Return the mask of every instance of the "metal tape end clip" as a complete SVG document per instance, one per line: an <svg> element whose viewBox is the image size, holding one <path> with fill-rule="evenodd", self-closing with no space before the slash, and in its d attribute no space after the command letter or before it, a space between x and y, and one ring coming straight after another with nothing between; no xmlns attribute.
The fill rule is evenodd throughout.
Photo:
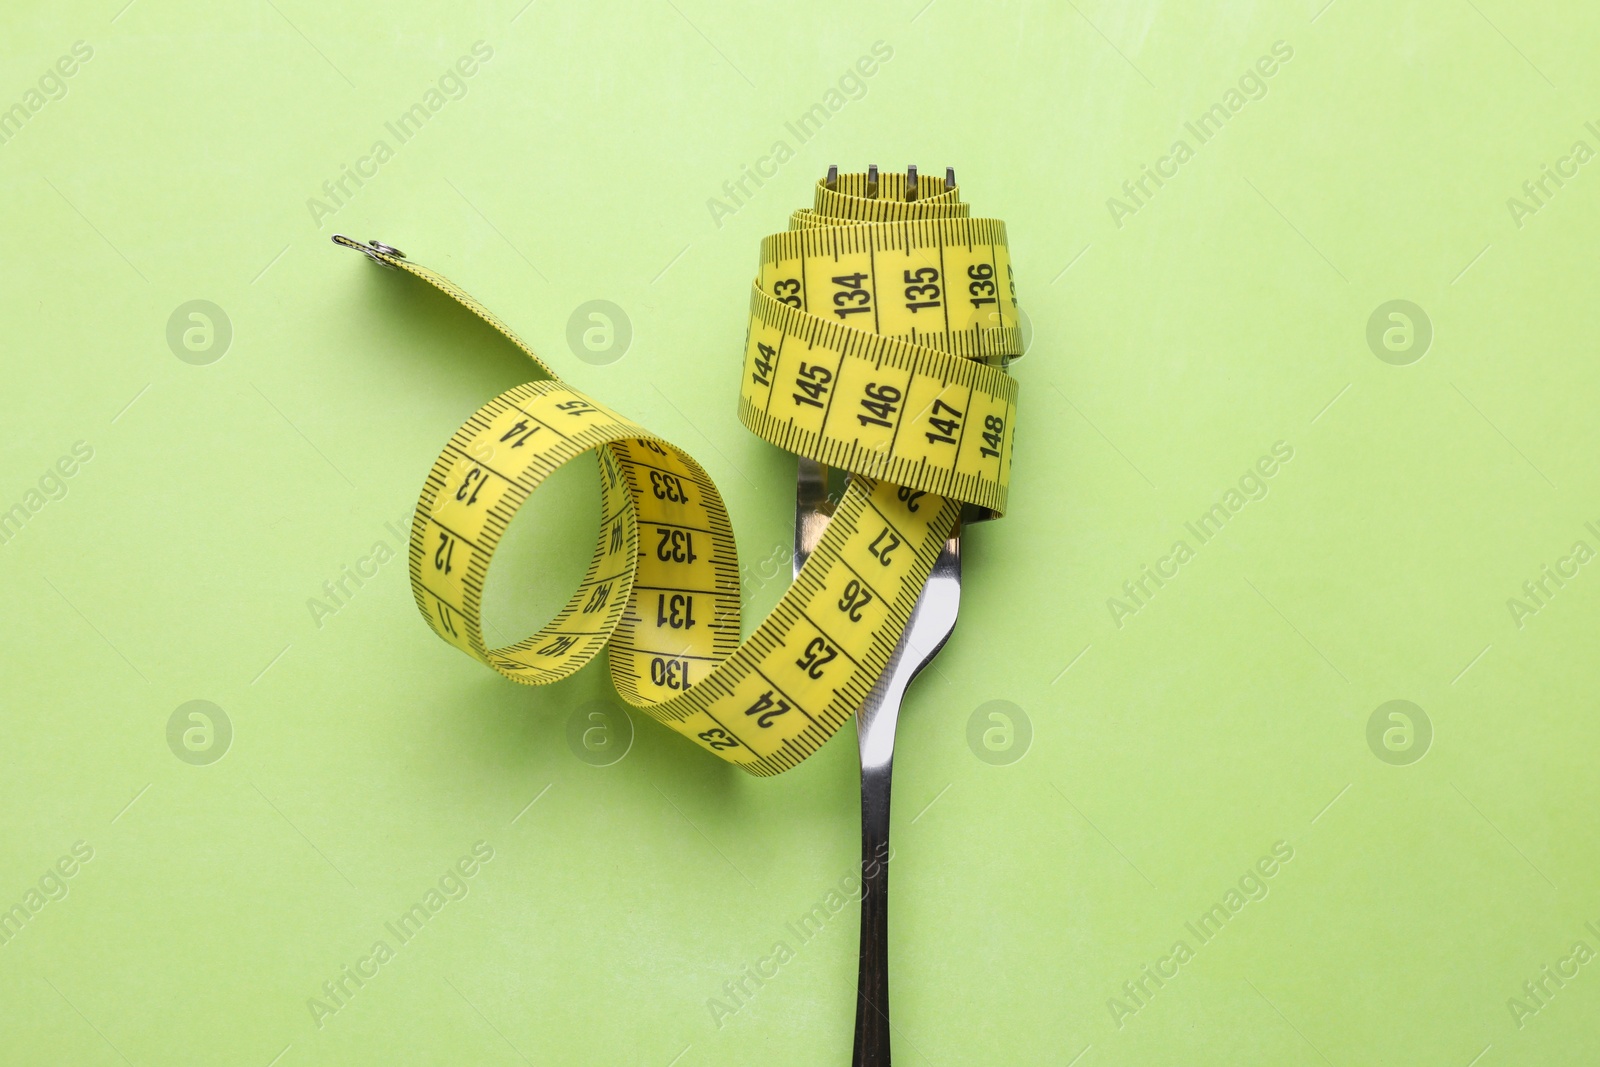
<svg viewBox="0 0 1600 1067"><path fill-rule="evenodd" d="M406 259L405 254L398 249L376 240L370 240L364 244L342 234L334 234L331 239L334 243L351 248L365 255L374 262L387 269L397 269L390 263L381 258L376 252L400 259Z"/></svg>

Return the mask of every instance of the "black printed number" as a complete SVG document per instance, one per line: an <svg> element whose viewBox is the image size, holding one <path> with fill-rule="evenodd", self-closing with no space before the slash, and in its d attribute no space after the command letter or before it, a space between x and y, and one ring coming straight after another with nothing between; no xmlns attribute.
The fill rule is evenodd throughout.
<svg viewBox="0 0 1600 1067"><path fill-rule="evenodd" d="M659 536L656 552L658 560L663 562L692 563L698 558L694 551L692 531L657 526L656 530Z"/></svg>
<svg viewBox="0 0 1600 1067"><path fill-rule="evenodd" d="M980 450L982 455L995 458L999 457L1005 426L1003 416L991 415L985 418L985 432L981 435L985 445Z"/></svg>
<svg viewBox="0 0 1600 1067"><path fill-rule="evenodd" d="M536 650L538 654L546 656L555 656L564 654L572 648L577 642L577 637L570 635L557 635L550 642Z"/></svg>
<svg viewBox="0 0 1600 1067"><path fill-rule="evenodd" d="M831 371L819 364L808 364L803 362L799 364L795 384L797 391L793 395L796 404L809 405L820 409L825 407L824 398L829 390L833 375Z"/></svg>
<svg viewBox="0 0 1600 1067"><path fill-rule="evenodd" d="M753 705L744 712L748 716L755 717L759 728L770 728L774 719L786 713L791 710L790 705L782 699L775 699L773 690L769 689L761 695Z"/></svg>
<svg viewBox="0 0 1600 1067"><path fill-rule="evenodd" d="M964 412L936 398L931 408L929 423L937 432L927 430L925 434L930 444L943 443L956 444Z"/></svg>
<svg viewBox="0 0 1600 1067"><path fill-rule="evenodd" d="M889 418L897 412L901 396L900 390L892 385L881 385L869 382L864 391L866 395L860 402L862 407L869 413L856 416L863 426L875 425L887 428L893 425Z"/></svg>
<svg viewBox="0 0 1600 1067"><path fill-rule="evenodd" d="M829 644L825 639L819 636L812 639L807 645L803 655L796 662L796 666L803 668L809 677L815 680L821 679L823 675L823 667L838 656L838 649Z"/></svg>
<svg viewBox="0 0 1600 1067"><path fill-rule="evenodd" d="M772 371L773 361L776 356L776 350L771 346L758 341L757 346L759 355L754 362L755 369L752 373L753 380L757 383L764 386L770 386L770 376Z"/></svg>
<svg viewBox="0 0 1600 1067"><path fill-rule="evenodd" d="M985 263L980 263L969 266L967 274L971 280L968 286L972 304L975 307L996 304L996 286L993 279L994 269L992 265Z"/></svg>
<svg viewBox="0 0 1600 1067"><path fill-rule="evenodd" d="M658 593L657 626L685 630L693 628L697 622L693 616L694 601L692 595Z"/></svg>
<svg viewBox="0 0 1600 1067"><path fill-rule="evenodd" d="M512 441L511 447L514 448L523 446L531 436L539 431L542 427L530 424L526 419L519 419L508 431L499 438L500 442Z"/></svg>
<svg viewBox="0 0 1600 1067"><path fill-rule="evenodd" d="M734 748L739 746L739 742L720 727L714 727L698 734L698 738L706 743L707 747L713 750L721 750Z"/></svg>
<svg viewBox="0 0 1600 1067"><path fill-rule="evenodd" d="M861 610L873 600L873 594L863 586L859 580L851 579L844 587L843 594L838 603L839 610L845 613L852 622L860 622L862 618Z"/></svg>
<svg viewBox="0 0 1600 1067"><path fill-rule="evenodd" d="M593 613L602 610L608 602L612 587L610 582L603 582L594 588L588 601L583 609L583 613Z"/></svg>
<svg viewBox="0 0 1600 1067"><path fill-rule="evenodd" d="M673 474L652 470L650 476L653 494L657 498L673 503L685 504L689 502L686 490L681 480Z"/></svg>
<svg viewBox="0 0 1600 1067"><path fill-rule="evenodd" d="M485 472L481 468L473 467L466 472L463 482L456 492L455 499L464 502L469 506L474 504L486 480Z"/></svg>
<svg viewBox="0 0 1600 1067"><path fill-rule="evenodd" d="M774 284L773 290L776 298L781 302L795 308L800 308L802 304L800 282L796 279L779 279Z"/></svg>
<svg viewBox="0 0 1600 1067"><path fill-rule="evenodd" d="M681 659L670 659L663 657L654 657L651 661L650 669L651 681L661 687L683 691L690 687L688 661Z"/></svg>
<svg viewBox="0 0 1600 1067"><path fill-rule="evenodd" d="M833 294L834 312L841 320L854 313L872 313L872 292L863 285L868 276L863 271L852 274L832 277L832 282L839 289Z"/></svg>
<svg viewBox="0 0 1600 1067"><path fill-rule="evenodd" d="M869 546L869 552L885 567L891 565L891 553L902 544L901 538L886 526Z"/></svg>
<svg viewBox="0 0 1600 1067"><path fill-rule="evenodd" d="M941 307L941 290L938 284L940 274L936 268L929 266L919 268L914 272L908 269L902 273L906 284L904 291L907 309L913 313L926 308L931 309Z"/></svg>

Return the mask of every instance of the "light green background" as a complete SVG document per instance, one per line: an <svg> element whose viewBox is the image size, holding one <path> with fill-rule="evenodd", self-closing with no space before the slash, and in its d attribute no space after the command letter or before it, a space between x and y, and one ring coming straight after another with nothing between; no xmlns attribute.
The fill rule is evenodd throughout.
<svg viewBox="0 0 1600 1067"><path fill-rule="evenodd" d="M435 451L475 406L529 376L525 362L443 301L327 242L331 231L384 239L453 277L516 325L573 383L695 452L724 490L752 571L790 540L792 462L736 424L734 380L758 238L781 226L827 164L955 166L977 211L1006 219L1035 344L1025 361L1011 516L968 532L958 635L909 698L899 740L891 950L900 1064L1577 1064L1596 1060L1600 963L1589 962L1519 1027L1506 1002L1599 928L1594 628L1600 621L1600 572L1590 563L1518 627L1506 603L1600 524L1594 322L1600 163L1583 167L1519 225L1506 203L1600 121L1600 16L1591 5L1345 0L1269 4L721 5L702 0L426 5L96 0L0 15L0 107L16 103L80 39L94 55L0 150L1 509L17 504L78 440L94 455L0 552L4 594L0 906L17 902L81 839L95 855L0 953L0 1062L23 1064L845 1064L854 1007L856 919L848 908L804 945L788 929L857 864L856 751L847 735L777 780L748 779L641 717L631 752L608 768L581 763L565 740L573 710L610 694L600 667L546 690L516 687L439 643L417 616L398 560L318 627L306 603L408 512ZM480 840L495 858L320 1029L307 1003ZM530 622L583 555L590 520L555 507L505 552L502 620ZM1367 744L1368 717L1390 699L1414 700L1433 723L1431 751L1406 767L1382 762ZM635 337L618 363L582 363L564 340L573 308L600 297L624 307ZM232 321L232 347L212 365L182 363L167 346L167 318L191 299L215 301ZM1393 298L1421 305L1435 334L1421 361L1394 367L1368 349L1367 318ZM192 767L168 749L167 720L195 698L224 708L235 734L221 761ZM1021 761L994 767L968 749L968 717L991 699L1023 708L1034 735ZM384 129L480 39L494 55L408 144ZM1207 946L1185 929L1282 840L1294 856ZM1294 456L1207 545L1184 531L1280 440ZM807 144L785 129L881 39L894 54ZM1294 53L1206 145L1184 130L1280 40ZM1118 227L1106 202L1183 136L1195 157ZM781 940L796 956L720 1029L706 1003ZM797 154L719 228L706 202L781 139ZM1106 602L1187 536L1195 556L1119 628ZM1107 1002L1182 938L1195 957L1119 1027ZM382 137L395 155L321 226L306 203ZM593 494L586 474L553 491L558 503ZM752 579L756 617L782 588Z"/></svg>

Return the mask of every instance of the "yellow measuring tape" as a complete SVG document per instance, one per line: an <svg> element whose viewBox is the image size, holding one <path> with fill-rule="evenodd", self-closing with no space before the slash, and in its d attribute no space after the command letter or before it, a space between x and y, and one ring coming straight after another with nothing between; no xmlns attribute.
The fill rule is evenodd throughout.
<svg viewBox="0 0 1600 1067"><path fill-rule="evenodd" d="M888 661L938 553L966 504L1000 513L1005 508L1017 396L1004 362L1022 351L1004 224L970 217L955 185L907 202L905 175L884 174L871 190L865 173L818 183L814 208L793 213L790 230L762 241L737 410L746 427L775 445L852 473L819 547L769 617L741 643L739 569L729 517L713 482L689 454L564 383L506 325L451 281L384 245L337 236L333 240L430 283L491 324L552 377L508 390L481 408L452 437L427 477L410 532L410 572L417 605L439 637L515 681L542 685L566 678L606 647L613 683L627 701L722 758L758 775L779 774L812 753L857 710ZM588 451L599 459L603 511L599 542L577 591L550 623L521 643L490 649L481 634L481 601L492 553L519 508L551 472Z"/></svg>

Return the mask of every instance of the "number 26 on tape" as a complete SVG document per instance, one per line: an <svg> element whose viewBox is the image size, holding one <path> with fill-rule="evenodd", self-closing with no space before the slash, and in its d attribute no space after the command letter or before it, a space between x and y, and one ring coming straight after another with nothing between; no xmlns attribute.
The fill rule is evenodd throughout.
<svg viewBox="0 0 1600 1067"><path fill-rule="evenodd" d="M873 594L865 588L859 580L851 579L846 584L837 606L852 622L860 622L862 618L862 609L873 600Z"/></svg>

